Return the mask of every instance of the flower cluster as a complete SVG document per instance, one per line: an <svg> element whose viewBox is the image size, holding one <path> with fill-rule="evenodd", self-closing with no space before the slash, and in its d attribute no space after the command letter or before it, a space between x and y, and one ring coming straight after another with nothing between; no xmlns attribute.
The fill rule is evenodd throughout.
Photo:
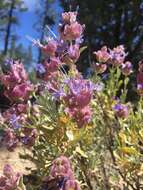
<svg viewBox="0 0 143 190"><path fill-rule="evenodd" d="M48 89L56 98L60 96L64 97L64 101L66 104L66 110L71 117L76 121L79 127L83 126L89 122L91 118L91 110L89 105L92 95L93 88L90 82L83 79L72 79L66 83L66 87L64 88L69 88L69 91L66 95L63 88L59 83L58 78L62 78L59 72L60 69L63 69L62 64L66 64L71 67L78 59L80 55L80 45L83 32L84 28L85 27L77 22L77 12L66 12L62 14L62 22L59 27L60 39L48 39L48 42L44 45L37 43L44 53L48 56L48 59L49 60L37 65L37 70L38 74L43 80L48 82ZM74 68L74 74L78 71Z"/></svg>
<svg viewBox="0 0 143 190"><path fill-rule="evenodd" d="M80 45L84 28L84 26L83 26L77 22L77 12L66 12L62 14L62 22L59 27L60 39L54 38L48 38L46 43L44 44L42 44L39 42L36 43L41 49L44 53L49 59L58 58L59 62L58 60L59 64L61 61L63 64L67 64L70 65L71 63L75 63L78 59L80 55ZM47 68L41 66L41 63L38 67L39 72L45 73L46 76L46 72L48 68L46 63L46 66ZM49 61L49 65L50 63L52 61Z"/></svg>
<svg viewBox="0 0 143 190"><path fill-rule="evenodd" d="M77 13L78 12L66 12L62 14L63 23L61 24L59 29L60 31L60 33L61 39L69 41L75 40L81 37L82 34L84 29L84 26L83 26L79 23L76 21Z"/></svg>
<svg viewBox="0 0 143 190"><path fill-rule="evenodd" d="M120 66L124 61L127 54L125 53L125 49L123 45L120 45L114 48L112 49L114 50L110 50L110 61L112 65L116 66Z"/></svg>
<svg viewBox="0 0 143 190"><path fill-rule="evenodd" d="M97 73L104 73L106 71L107 67L107 65L112 64L114 67L121 66L121 70L123 75L127 76L131 74L132 72L132 66L131 62L125 60L127 53L125 53L125 49L124 46L120 45L112 49L109 49L105 46L101 48L102 49L94 52L94 53L98 62L93 64L93 67Z"/></svg>
<svg viewBox="0 0 143 190"><path fill-rule="evenodd" d="M23 127L20 134L16 133L14 129L8 128L4 130L4 132L3 136L1 140L1 144L6 147L9 151L14 151L17 146L21 143L26 146L28 147L32 147L35 143L35 141L37 137L37 131L36 129Z"/></svg>
<svg viewBox="0 0 143 190"><path fill-rule="evenodd" d="M84 28L84 26L77 22L77 12L66 12L62 14L62 24L60 24L59 28L61 40L62 42L63 40L64 44L68 44L70 41L70 46L69 44L63 52L62 51L61 57L62 61L67 64L75 63L78 59L80 55L80 50L79 50L83 32Z"/></svg>
<svg viewBox="0 0 143 190"><path fill-rule="evenodd" d="M16 135L16 134L13 129L8 129L10 128L4 130L4 135L2 139L2 143L9 151L13 151L17 146L19 142L19 140Z"/></svg>
<svg viewBox="0 0 143 190"><path fill-rule="evenodd" d="M27 101L30 99L31 95L31 94L34 90L34 85L30 83L29 79L28 81L28 76L24 68L23 64L17 61L13 61L10 65L9 63L10 68L9 69L6 73L1 74L0 78L0 82L1 82L4 88L4 96L8 98L10 101L11 106L10 108L5 110L2 114L5 120L5 122L9 122L12 127L15 128L20 128L20 124L18 123L23 123L25 119L27 110Z"/></svg>
<svg viewBox="0 0 143 190"><path fill-rule="evenodd" d="M28 106L26 103L18 103L11 106L11 107L5 110L2 114L2 116L3 116L6 123L9 123L12 128L15 129L21 128L21 124L24 123L24 122L26 118L26 114Z"/></svg>
<svg viewBox="0 0 143 190"><path fill-rule="evenodd" d="M28 81L28 77L26 72L22 63L15 61L17 62L12 62L14 63L10 65L10 70L7 74L3 74L0 76L0 80L2 84L3 84L5 89L4 92L5 96L11 100L13 102L22 102L27 101L31 93L34 89L33 90L33 85Z"/></svg>
<svg viewBox="0 0 143 190"><path fill-rule="evenodd" d="M7 97L10 101L11 107L7 109L6 108L2 114L5 123L6 123L11 127L5 129L3 139L2 137L2 142L4 146L6 146L8 150L13 151L16 147L20 141L24 144L29 144L33 145L33 143L36 137L35 135L31 137L31 135L27 136L28 139L33 139L26 141L29 143L24 143L23 138L24 132L27 128L22 127L27 120L27 111L29 108L28 103L27 103L32 96L31 95L32 93L35 89L34 85L29 82L27 73L24 68L23 64L17 61L10 61L9 68L9 70L5 73L1 74L0 79L1 82L4 87L4 96ZM33 130L35 129L30 129Z"/></svg>
<svg viewBox="0 0 143 190"><path fill-rule="evenodd" d="M14 172L13 168L9 165L8 164L6 165L5 166L3 170L3 174L4 175L0 176L0 190L15 190L13 189L17 190L19 189L18 186L19 181L21 177L21 174L19 173Z"/></svg>
<svg viewBox="0 0 143 190"><path fill-rule="evenodd" d="M38 77L43 79L45 81L49 81L51 82L56 81L56 80L58 76L58 70L60 65L60 61L59 59L54 57L55 58L50 58L50 59L43 62L43 64L37 64L37 67L36 68Z"/></svg>
<svg viewBox="0 0 143 190"><path fill-rule="evenodd" d="M65 179L64 183L58 184L62 186L58 187L62 189L60 190L70 190L68 189L76 190L80 190L80 186L78 182L75 179L73 171L71 167L71 166L70 162L68 158L64 156L61 156L59 157L53 161L52 166L50 172L50 176L49 174L50 179L57 178L58 176L62 177L66 178Z"/></svg>
<svg viewBox="0 0 143 190"><path fill-rule="evenodd" d="M66 105L66 112L68 112L71 117L77 122L78 127L82 127L90 122L91 118L92 115L90 106L89 105L91 101L93 93L94 87L93 83L87 80L80 78L72 78L67 81L66 80L67 84L68 90L66 94L63 98Z"/></svg>

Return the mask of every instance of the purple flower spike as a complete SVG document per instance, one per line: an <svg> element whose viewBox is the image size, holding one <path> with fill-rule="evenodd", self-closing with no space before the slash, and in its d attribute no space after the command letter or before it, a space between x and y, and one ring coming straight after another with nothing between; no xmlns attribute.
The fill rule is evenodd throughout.
<svg viewBox="0 0 143 190"><path fill-rule="evenodd" d="M19 123L19 121L18 123L19 117L14 114L13 114L10 120L10 123L13 128L14 129L18 129L22 127Z"/></svg>
<svg viewBox="0 0 143 190"><path fill-rule="evenodd" d="M65 110L77 124L78 127L80 128L84 126L90 122L92 114L92 112L89 105L92 99L94 89L95 90L97 90L97 86L90 81L86 80L82 78L73 78L65 81L66 86L67 84L68 90L66 94L63 98L66 105L66 109Z"/></svg>
<svg viewBox="0 0 143 190"><path fill-rule="evenodd" d="M93 92L94 88L94 84L91 82L87 80L81 79L70 79L67 85L68 85L69 89L69 93L64 97L66 98L64 98L70 108L71 107L82 108L88 105L89 104L92 97Z"/></svg>

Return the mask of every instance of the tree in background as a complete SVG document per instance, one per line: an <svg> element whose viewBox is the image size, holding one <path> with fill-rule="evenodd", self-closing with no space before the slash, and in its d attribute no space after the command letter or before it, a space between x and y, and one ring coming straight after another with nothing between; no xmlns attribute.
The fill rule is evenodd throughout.
<svg viewBox="0 0 143 190"><path fill-rule="evenodd" d="M81 70L84 70L83 65L83 60L86 60L84 65L88 66L88 62L86 58L88 53L89 54L103 45L107 45L111 47L121 44L124 44L128 52L129 52L128 57L134 64L140 59L142 58L143 54L142 48L143 44L143 1L141 0L136 1L132 0L122 0L118 1L114 0L76 0L60 0L61 4L65 11L69 10L69 3L74 11L78 5L79 7L79 17L82 23L86 24L85 35L85 43L89 45L89 49L84 53L85 55L82 61L82 65Z"/></svg>
<svg viewBox="0 0 143 190"><path fill-rule="evenodd" d="M5 12L7 11L7 5L6 1L0 1L0 35L1 37L4 30L5 20L6 16Z"/></svg>
<svg viewBox="0 0 143 190"><path fill-rule="evenodd" d="M17 42L16 44L17 38L14 36L12 36L10 47L9 52L9 57L15 60L21 60L25 66L28 71L30 67L33 62L33 57L32 47L31 43L28 47L29 48L25 48L22 43L17 44Z"/></svg>
<svg viewBox="0 0 143 190"><path fill-rule="evenodd" d="M2 34L3 37L4 35L4 39L1 39L4 41L3 46L4 46L3 51L3 55L7 55L11 39L11 36L13 39L12 26L20 24L19 23L18 17L15 13L28 10L26 8L23 0L5 0L0 3L0 14L1 18L0 27Z"/></svg>
<svg viewBox="0 0 143 190"><path fill-rule="evenodd" d="M22 61L28 70L30 66L30 65L33 61L33 57L31 45L27 48L24 47L22 43L18 43L19 38L18 34L14 33L12 29L13 29L13 26L16 26L20 24L18 15L17 14L18 12L22 12L27 10L27 9L23 0L4 0L0 2L0 15L1 19L0 20L0 34L1 42L3 42L3 51L1 55L0 59L2 59L6 56L11 58L14 59L18 59Z"/></svg>

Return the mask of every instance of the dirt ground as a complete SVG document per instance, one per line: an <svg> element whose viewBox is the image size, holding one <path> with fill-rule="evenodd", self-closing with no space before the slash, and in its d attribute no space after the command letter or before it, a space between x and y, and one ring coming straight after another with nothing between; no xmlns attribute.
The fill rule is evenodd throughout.
<svg viewBox="0 0 143 190"><path fill-rule="evenodd" d="M30 169L35 169L35 166L33 162L32 164L32 162L28 160L22 159L19 157L19 154L24 154L26 153L31 154L30 150L24 149L21 147L15 148L17 149L13 152L9 152L5 147L1 147L0 150L0 174L2 174L2 171L5 164L10 164L14 169L14 170L24 174L29 174L30 172L29 168ZM28 169L28 170L26 169L27 167Z"/></svg>

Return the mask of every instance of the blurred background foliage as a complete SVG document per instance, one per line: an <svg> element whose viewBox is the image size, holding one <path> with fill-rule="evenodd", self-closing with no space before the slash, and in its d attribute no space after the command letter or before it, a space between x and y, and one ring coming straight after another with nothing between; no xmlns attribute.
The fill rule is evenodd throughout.
<svg viewBox="0 0 143 190"><path fill-rule="evenodd" d="M89 48L84 52L80 61L79 68L82 72L86 71L92 61L92 54L93 50L98 50L102 45L107 45L112 48L113 47L123 43L129 53L128 57L133 63L135 68L137 67L137 63L142 57L143 53L142 49L143 43L143 0L100 0L101 1L95 0L51 0L28 0L35 3L33 9L33 14L35 15L37 22L33 22L29 20L33 18L27 18L29 23L30 21L33 26L33 31L36 31L39 39L43 41L45 34L46 29L46 25L54 28L53 31L55 31L57 20L59 20L59 13L62 9L66 11L78 9L80 22L86 25L84 39L84 43L88 45ZM0 47L2 56L9 56L15 58L21 57L25 64L29 65L32 63L38 62L42 59L40 50L36 51L36 53L31 51L31 47L25 47L25 43L19 40L21 37L18 32L18 30L14 32L13 28L15 27L19 28L22 21L19 16L24 13L23 11L28 13L30 8L26 4L27 0L4 0L0 2L0 38L1 42ZM33 33L33 37L35 37Z"/></svg>
<svg viewBox="0 0 143 190"><path fill-rule="evenodd" d="M143 42L142 44L143 36L143 1L141 0L133 1L135 0L99 0L101 1L95 0L84 0L80 1L80 0L75 1L73 0L69 1L65 1L61 0L61 4L64 8L64 10L69 10L69 2L74 9L79 6L79 20L86 25L85 34L85 43L89 44L89 49L85 53L85 55L82 61L87 57L90 57L86 55L90 53L92 54L93 50L97 50L100 46L107 45L111 47L111 48L117 45L122 44L126 47L127 51L129 52L128 57L133 63L135 67L138 60L142 58L143 53L142 48ZM81 70L88 66L89 62L85 61L86 64L82 64Z"/></svg>

